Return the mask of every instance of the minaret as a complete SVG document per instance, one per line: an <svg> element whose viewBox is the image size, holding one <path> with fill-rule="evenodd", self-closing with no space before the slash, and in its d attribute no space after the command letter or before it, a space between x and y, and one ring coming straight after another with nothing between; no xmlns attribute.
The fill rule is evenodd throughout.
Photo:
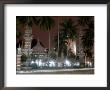
<svg viewBox="0 0 110 90"><path fill-rule="evenodd" d="M28 56L29 55L30 55L32 51L31 48L32 35L32 28L27 25L26 24L26 28L24 36L25 41L24 50L23 49L24 52L23 53Z"/></svg>

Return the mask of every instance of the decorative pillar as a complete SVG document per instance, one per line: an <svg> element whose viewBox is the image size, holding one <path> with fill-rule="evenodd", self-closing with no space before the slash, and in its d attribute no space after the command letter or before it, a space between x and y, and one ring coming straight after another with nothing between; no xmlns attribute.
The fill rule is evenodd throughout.
<svg viewBox="0 0 110 90"><path fill-rule="evenodd" d="M21 70L21 54L17 54L17 58L16 67L17 70Z"/></svg>
<svg viewBox="0 0 110 90"><path fill-rule="evenodd" d="M16 69L19 70L21 69L21 58L22 52L21 51L20 44L17 52L16 63Z"/></svg>

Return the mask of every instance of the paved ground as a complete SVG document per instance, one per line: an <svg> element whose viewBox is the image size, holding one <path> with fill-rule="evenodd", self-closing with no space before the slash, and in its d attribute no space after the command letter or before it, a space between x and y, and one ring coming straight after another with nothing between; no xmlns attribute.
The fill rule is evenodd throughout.
<svg viewBox="0 0 110 90"><path fill-rule="evenodd" d="M94 69L92 68L85 68L81 69L67 69L53 70L40 70L26 71L17 71L17 74L94 74Z"/></svg>

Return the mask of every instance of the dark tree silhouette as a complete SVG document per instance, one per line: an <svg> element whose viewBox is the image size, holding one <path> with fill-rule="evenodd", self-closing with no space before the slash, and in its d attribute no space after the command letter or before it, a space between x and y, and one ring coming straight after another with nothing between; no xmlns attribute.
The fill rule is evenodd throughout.
<svg viewBox="0 0 110 90"><path fill-rule="evenodd" d="M37 40L35 39L33 39L31 43L31 48L32 48L37 44Z"/></svg>
<svg viewBox="0 0 110 90"><path fill-rule="evenodd" d="M39 17L35 16L17 16L16 19L16 26L22 25L26 26L27 25L31 27L35 24L36 25L38 25L38 21L37 18Z"/></svg>
<svg viewBox="0 0 110 90"><path fill-rule="evenodd" d="M92 16L83 16L79 18L79 25L80 25L84 27L85 27L86 25L87 29L83 29L85 32L83 36L82 35L82 40L84 51L88 57L91 57L92 55L91 50L94 46L94 17Z"/></svg>
<svg viewBox="0 0 110 90"><path fill-rule="evenodd" d="M75 40L77 37L76 30L76 26L75 26L73 21L71 19L65 20L60 24L59 37L59 55L60 57L62 52L63 53L65 57L67 54L67 44L66 46L67 41L65 40L72 39L70 40ZM56 49L58 49L57 45L58 47L58 41L57 43L58 39L58 36L55 36L55 43L56 41L55 45Z"/></svg>

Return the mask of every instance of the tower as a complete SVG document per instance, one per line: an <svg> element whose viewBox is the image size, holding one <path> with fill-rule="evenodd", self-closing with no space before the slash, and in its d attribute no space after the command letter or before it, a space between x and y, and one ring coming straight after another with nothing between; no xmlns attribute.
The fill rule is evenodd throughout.
<svg viewBox="0 0 110 90"><path fill-rule="evenodd" d="M24 37L25 41L24 50L23 48L23 53L27 56L31 54L32 52L31 46L32 36L32 28L27 25L26 25Z"/></svg>

